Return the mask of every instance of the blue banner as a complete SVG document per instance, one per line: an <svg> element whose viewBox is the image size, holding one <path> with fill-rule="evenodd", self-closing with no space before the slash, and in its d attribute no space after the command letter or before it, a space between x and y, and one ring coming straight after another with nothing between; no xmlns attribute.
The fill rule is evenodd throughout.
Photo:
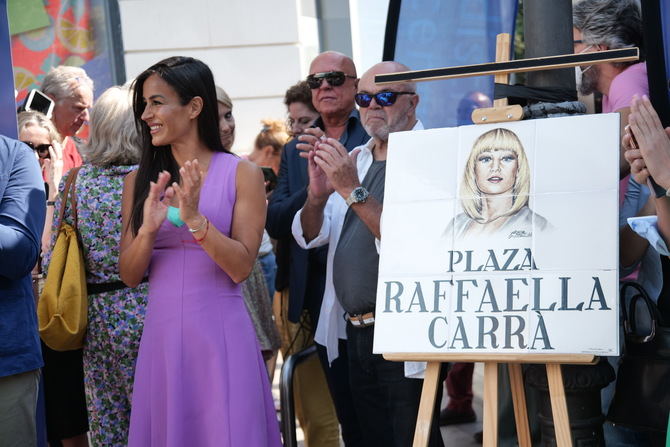
<svg viewBox="0 0 670 447"><path fill-rule="evenodd" d="M396 38L394 60L405 64L414 70L482 63L495 61L496 34L507 33L513 35L517 4L517 0L407 0L401 3ZM416 84L421 97L417 114L427 128L445 127L471 123L470 116L473 109L492 106L494 82L492 76L423 82Z"/></svg>
<svg viewBox="0 0 670 447"><path fill-rule="evenodd" d="M11 44L7 11L7 0L0 0L0 134L16 139L17 137L17 129L16 108L14 100L15 96L14 79L13 74L11 50Z"/></svg>

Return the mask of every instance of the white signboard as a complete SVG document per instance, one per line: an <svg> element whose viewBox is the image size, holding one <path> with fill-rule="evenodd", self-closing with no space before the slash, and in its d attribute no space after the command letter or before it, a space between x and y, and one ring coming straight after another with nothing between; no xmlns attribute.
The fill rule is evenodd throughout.
<svg viewBox="0 0 670 447"><path fill-rule="evenodd" d="M608 114L535 120L398 133L391 136L387 164L374 341L374 353L522 353L618 355L618 219L619 115Z"/></svg>

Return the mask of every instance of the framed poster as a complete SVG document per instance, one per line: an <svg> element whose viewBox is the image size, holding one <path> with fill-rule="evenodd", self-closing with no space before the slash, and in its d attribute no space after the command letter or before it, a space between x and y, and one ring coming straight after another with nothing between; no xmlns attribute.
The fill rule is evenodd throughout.
<svg viewBox="0 0 670 447"><path fill-rule="evenodd" d="M31 89L39 89L44 77L50 69L59 65L69 65L83 68L94 81L96 97L110 86L125 83L125 70L118 0L52 0L47 2L30 0L10 0L9 19L12 30L12 51L14 70L14 84L18 94L16 100L17 106L22 104Z"/></svg>
<svg viewBox="0 0 670 447"><path fill-rule="evenodd" d="M619 114L608 114L557 118L399 133L391 135L388 153L377 298L374 347L375 353L525 353L618 355L618 208Z"/></svg>

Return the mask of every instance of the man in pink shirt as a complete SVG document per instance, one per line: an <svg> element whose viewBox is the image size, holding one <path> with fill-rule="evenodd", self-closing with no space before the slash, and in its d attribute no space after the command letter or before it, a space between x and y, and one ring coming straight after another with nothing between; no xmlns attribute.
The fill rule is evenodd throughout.
<svg viewBox="0 0 670 447"><path fill-rule="evenodd" d="M50 70L45 77L40 90L55 102L52 116L52 120L61 137L64 139L62 143L63 149L63 173L82 164L82 159L73 139L83 124L89 120L89 109L93 103L93 82L82 68L69 66L58 66Z"/></svg>
<svg viewBox="0 0 670 447"><path fill-rule="evenodd" d="M573 6L573 33L575 54L633 47L643 48L642 35L642 25L640 9L635 0L582 0ZM638 63L604 63L581 68L582 76L580 91L584 96L597 91L603 95L603 113L618 112L621 116L621 133L627 125L633 95L641 96L648 93L646 65L643 61ZM620 178L626 177L629 172L629 166L622 155L625 149L621 148L620 167Z"/></svg>

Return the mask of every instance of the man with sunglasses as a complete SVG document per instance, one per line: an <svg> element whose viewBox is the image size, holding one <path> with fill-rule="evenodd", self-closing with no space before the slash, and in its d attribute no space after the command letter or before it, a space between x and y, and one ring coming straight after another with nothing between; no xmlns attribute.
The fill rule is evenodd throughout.
<svg viewBox="0 0 670 447"><path fill-rule="evenodd" d="M325 137L301 147L304 157L308 158L309 182L306 203L293 219L292 232L299 245L309 249L329 243L325 303L333 301L333 318L345 323L346 329L350 384L355 408L364 436L365 446L408 446L412 443L423 381L414 377L422 371L418 366L387 361L380 355L372 354L379 258L376 242L381 238L380 229L389 134L393 132L424 129L415 116L419 99L413 83L374 84L375 75L410 70L398 62L382 62L369 69L361 78L355 100L360 108L361 120L371 139L349 153L336 139ZM429 440L429 446L443 446L436 411Z"/></svg>
<svg viewBox="0 0 670 447"><path fill-rule="evenodd" d="M327 407L332 405L324 395L329 390L341 426L342 438L347 447L364 445L352 401L349 387L348 368L344 339L338 343L338 335L345 338L344 329L335 325L321 324L329 308L322 312L326 272L326 247L307 250L300 248L291 235L291 223L295 214L306 201L308 179L307 160L299 156L298 146L310 144L325 135L340 142L347 152L370 139L361 124L354 102L358 80L354 63L349 57L337 52L323 52L312 61L306 81L310 87L313 105L319 115L313 127L305 130L303 134L289 142L282 152L277 185L269 199L266 228L270 236L278 240L278 271L276 284L279 308L288 308L280 313L288 315L289 325L282 328L282 338L290 340L291 352L298 352L311 344L314 337L320 363L312 364L310 359L296 369L295 394L302 404L297 406L299 419L305 430L307 445L339 445L337 424L333 427L324 415L328 413ZM341 347L339 356L328 358L326 351L326 333L335 332L333 351ZM323 373L328 385L324 385Z"/></svg>

